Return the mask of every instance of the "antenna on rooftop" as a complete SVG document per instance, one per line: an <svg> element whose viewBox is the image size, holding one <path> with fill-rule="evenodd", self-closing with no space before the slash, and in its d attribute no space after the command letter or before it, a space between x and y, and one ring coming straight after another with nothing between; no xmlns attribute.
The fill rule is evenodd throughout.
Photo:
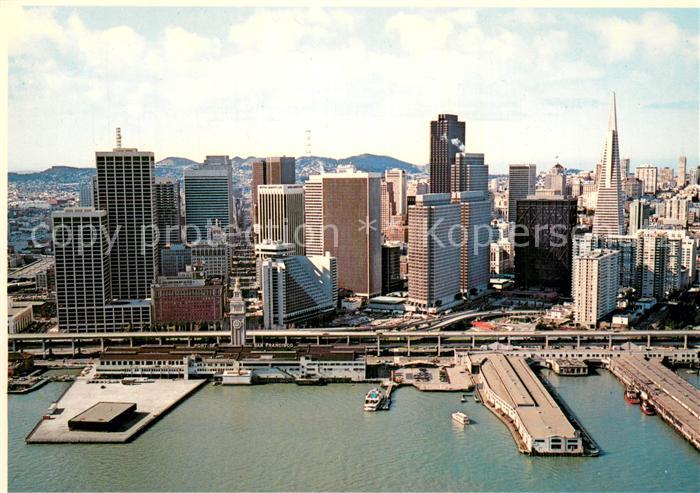
<svg viewBox="0 0 700 493"><path fill-rule="evenodd" d="M117 149L121 149L122 145L121 131L120 127L117 127L116 130L116 147Z"/></svg>

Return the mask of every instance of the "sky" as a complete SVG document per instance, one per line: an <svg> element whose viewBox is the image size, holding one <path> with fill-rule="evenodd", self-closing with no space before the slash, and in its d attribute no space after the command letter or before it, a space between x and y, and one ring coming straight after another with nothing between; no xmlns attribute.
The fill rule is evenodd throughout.
<svg viewBox="0 0 700 493"><path fill-rule="evenodd" d="M207 153L246 156L305 155L307 130L311 130L311 150L314 155L340 158L363 153L385 154L416 164L426 164L429 154L429 122L442 113L458 114L466 123L466 151L484 153L492 173L505 172L509 163L534 162L543 171L558 161L568 167L591 169L601 156L611 94L616 91L621 156L631 158L632 167L645 163L675 166L679 155L688 155L689 166L698 163L700 10L492 9L287 8L99 7L24 8L11 5L3 10L9 21L9 94L8 109L9 169L36 170L55 165L92 166L95 152L114 148L114 127L121 127L124 146L153 151L157 160L174 155L201 161Z"/></svg>

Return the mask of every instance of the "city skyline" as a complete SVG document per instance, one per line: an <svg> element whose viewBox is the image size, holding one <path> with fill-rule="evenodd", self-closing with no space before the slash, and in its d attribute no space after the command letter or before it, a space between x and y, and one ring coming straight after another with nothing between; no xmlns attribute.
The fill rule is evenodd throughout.
<svg viewBox="0 0 700 493"><path fill-rule="evenodd" d="M191 158L212 153L247 155L305 155L305 130L311 129L313 155L340 157L363 153L386 154L423 166L430 158L425 122L442 113L457 114L466 125L466 152L482 152L493 173L506 173L508 163L533 162L546 169L559 160L567 166L591 170L599 157L601 140L598 122L605 118L610 92L615 91L625 116L620 122L621 157L631 157L633 168L644 163L675 167L680 154L697 163L698 133L698 57L697 10L589 10L321 9L175 8L151 9L57 8L12 8L9 50L9 168L18 171L40 170L55 164L89 166L91 153L112 148L112 128L121 126L130 145L151 150L159 157L178 155ZM278 72L278 77L252 77L272 68ZM448 80L439 77L445 66L450 67Z"/></svg>

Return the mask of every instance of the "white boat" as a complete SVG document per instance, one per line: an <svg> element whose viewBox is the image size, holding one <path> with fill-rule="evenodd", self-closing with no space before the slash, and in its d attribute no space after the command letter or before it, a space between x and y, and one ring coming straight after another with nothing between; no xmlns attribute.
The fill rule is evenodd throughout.
<svg viewBox="0 0 700 493"><path fill-rule="evenodd" d="M463 425L467 425L470 424L470 418L465 413L461 412L456 412L452 413L452 419L457 422Z"/></svg>
<svg viewBox="0 0 700 493"><path fill-rule="evenodd" d="M381 388L375 387L368 392L366 396L364 406L364 410L373 412L378 410L384 399L384 394Z"/></svg>

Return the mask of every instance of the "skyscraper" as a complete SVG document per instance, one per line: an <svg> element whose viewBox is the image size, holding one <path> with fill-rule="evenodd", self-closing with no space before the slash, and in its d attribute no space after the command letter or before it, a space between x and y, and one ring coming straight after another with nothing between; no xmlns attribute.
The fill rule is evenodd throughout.
<svg viewBox="0 0 700 493"><path fill-rule="evenodd" d="M610 250L597 249L585 254L575 257L573 271L573 294L576 323L588 327L595 327L597 322L615 309L619 275L617 258L618 252Z"/></svg>
<svg viewBox="0 0 700 493"><path fill-rule="evenodd" d="M645 228L648 224L649 219L651 212L650 204L645 200L634 200L630 203L629 212L629 219L628 234L633 235L639 230Z"/></svg>
<svg viewBox="0 0 700 493"><path fill-rule="evenodd" d="M334 311L337 304L337 272L336 259L328 255L323 256L291 256L265 259L262 265L262 279L263 317L264 328L269 329L285 328L288 324L302 322Z"/></svg>
<svg viewBox="0 0 700 493"><path fill-rule="evenodd" d="M109 250L109 241L106 211L89 208L70 208L52 213L55 265L57 313L60 330L72 332L96 332L123 329L128 326L139 328L150 322L150 302L142 300L133 300L126 302L113 303L112 266Z"/></svg>
<svg viewBox="0 0 700 493"><path fill-rule="evenodd" d="M680 156L679 159L678 171L677 180L677 185L681 188L685 186L686 182L687 182L686 178L687 156Z"/></svg>
<svg viewBox="0 0 700 493"><path fill-rule="evenodd" d="M156 239L156 207L154 191L154 154L150 152L140 152L136 149L117 147L111 152L96 152L96 159L98 191L98 209L107 211L107 221L110 237L114 242L110 255L111 261L111 279L112 293L115 298L126 300L147 299L150 295L150 287L158 271L158 243Z"/></svg>
<svg viewBox="0 0 700 493"><path fill-rule="evenodd" d="M577 210L577 199L559 196L531 198L518 201L516 224L525 226L529 237L517 239L515 249L515 281L517 285L527 288L551 288L568 297L571 292L572 232L576 224Z"/></svg>
<svg viewBox="0 0 700 493"><path fill-rule="evenodd" d="M650 164L646 164L635 167L635 177L643 182L643 194L655 195L658 187L657 183L658 179L658 168Z"/></svg>
<svg viewBox="0 0 700 493"><path fill-rule="evenodd" d="M438 194L416 195L416 204L409 207L409 260L408 303L420 311L431 312L442 311L459 302L461 289L460 270L460 236L453 232L460 227L461 213L461 204L452 202L450 193Z"/></svg>
<svg viewBox="0 0 700 493"><path fill-rule="evenodd" d="M615 93L613 93L610 108L608 128L602 158L602 165L601 175L598 185L596 208L593 224L593 235L598 236L624 234L624 224L623 201L620 176L620 164Z"/></svg>
<svg viewBox="0 0 700 493"><path fill-rule="evenodd" d="M381 231L384 237L386 237L390 227L392 218L396 213L395 204L393 183L385 180L387 179L382 179L381 184L381 218L380 222L381 226Z"/></svg>
<svg viewBox="0 0 700 493"><path fill-rule="evenodd" d="M395 168L385 171L384 178L386 182L392 184L393 199L395 214L401 215L405 218L407 214L407 180L405 171L398 168Z"/></svg>
<svg viewBox="0 0 700 493"><path fill-rule="evenodd" d="M461 244L460 259L460 289L463 294L469 296L480 294L488 288L490 268L490 215L491 209L487 193L483 191L452 192L452 202L460 205Z"/></svg>
<svg viewBox="0 0 700 493"><path fill-rule="evenodd" d="M258 224L257 211L257 188L261 185L284 184L295 184L295 157L270 157L252 163L251 195L252 213L252 220L253 224Z"/></svg>
<svg viewBox="0 0 700 493"><path fill-rule="evenodd" d="M622 159L621 160L621 179L623 180L630 176L630 163L631 162L630 158L624 158Z"/></svg>
<svg viewBox="0 0 700 493"><path fill-rule="evenodd" d="M323 255L328 252L337 259L338 287L366 297L370 297L381 293L381 175L377 173L358 172L353 166L339 166L336 172L310 176L305 185L305 214L306 234L305 238L307 255Z"/></svg>
<svg viewBox="0 0 700 493"><path fill-rule="evenodd" d="M79 194L79 201L80 207L93 207L97 206L96 201L97 177L92 175L85 183L81 184Z"/></svg>
<svg viewBox="0 0 700 493"><path fill-rule="evenodd" d="M460 152L455 155L455 163L452 167L451 174L451 192L471 191L488 192L488 167L484 163L484 154L480 153L468 153Z"/></svg>
<svg viewBox="0 0 700 493"><path fill-rule="evenodd" d="M430 160L429 164L430 186L431 193L451 193L451 169L455 162L455 157L458 152L464 150L465 134L465 123L458 120L457 115L445 114L440 114L437 120L430 123Z"/></svg>
<svg viewBox="0 0 700 493"><path fill-rule="evenodd" d="M257 238L255 243L261 243L267 240L295 244L295 255L304 255L304 190L303 185L294 185L284 184L282 185L260 185L257 189L257 197L258 223L255 228Z"/></svg>
<svg viewBox="0 0 700 493"><path fill-rule="evenodd" d="M536 164L510 164L509 169L508 200L508 222L516 222L517 204L517 200L522 200L535 193L536 181Z"/></svg>
<svg viewBox="0 0 700 493"><path fill-rule="evenodd" d="M232 170L228 156L207 156L203 164L184 169L185 217L186 242L192 244L211 239L212 229L215 225L223 230L225 234L231 232L236 223L233 198Z"/></svg>
<svg viewBox="0 0 700 493"><path fill-rule="evenodd" d="M565 196L570 195L567 184L566 175L564 172L564 167L558 163L552 167L545 177L544 184L545 189L552 192L553 195Z"/></svg>
<svg viewBox="0 0 700 493"><path fill-rule="evenodd" d="M168 244L180 242L180 188L179 181L171 177L156 177L154 186L155 192L156 213L159 236L159 244L161 247Z"/></svg>

